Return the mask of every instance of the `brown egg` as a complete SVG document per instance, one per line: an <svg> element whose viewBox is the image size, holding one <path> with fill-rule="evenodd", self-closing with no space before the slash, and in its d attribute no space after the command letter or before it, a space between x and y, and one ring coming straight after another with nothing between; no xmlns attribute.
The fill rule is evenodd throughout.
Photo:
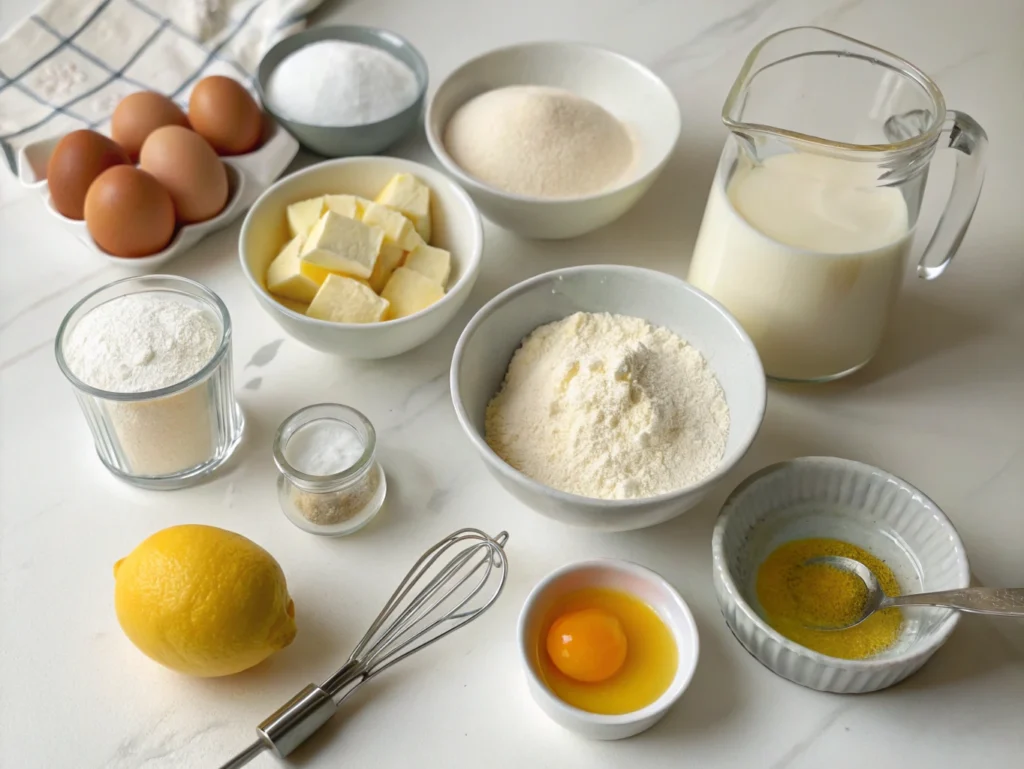
<svg viewBox="0 0 1024 769"><path fill-rule="evenodd" d="M127 164L131 161L124 149L109 138L90 130L78 130L65 135L57 145L48 161L47 178L49 191L54 207L64 216L78 220L83 219L85 198L90 185L101 173L112 166Z"/></svg>
<svg viewBox="0 0 1024 769"><path fill-rule="evenodd" d="M103 250L120 257L141 257L157 253L167 246L174 234L174 208L169 194L154 177L132 166L123 165L108 169L98 176L89 188L85 202L85 219L88 230L95 241Z"/></svg>
<svg viewBox="0 0 1024 769"><path fill-rule="evenodd" d="M178 126L164 126L151 133L143 145L140 155L140 167L158 180L170 194L178 221L188 224L208 220L220 212L226 204L229 192L227 175L224 165L206 140L194 131Z"/></svg>
<svg viewBox="0 0 1024 769"><path fill-rule="evenodd" d="M189 122L183 111L172 101L164 95L151 91L140 91L126 96L116 107L111 120L111 132L113 139L123 147L133 161L137 161L143 143L151 132L165 125L176 125L188 128Z"/></svg>
<svg viewBox="0 0 1024 769"><path fill-rule="evenodd" d="M232 78L221 76L209 76L201 80L195 85L189 100L188 116L194 130L204 137L220 155L235 155L251 151L259 145L263 126L263 115L257 103L241 84Z"/></svg>

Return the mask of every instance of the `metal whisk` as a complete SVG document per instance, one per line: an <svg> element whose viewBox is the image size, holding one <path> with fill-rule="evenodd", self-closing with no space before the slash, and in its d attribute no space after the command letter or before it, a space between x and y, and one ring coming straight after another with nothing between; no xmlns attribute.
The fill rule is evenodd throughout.
<svg viewBox="0 0 1024 769"><path fill-rule="evenodd" d="M508 532L502 532L493 538L478 529L466 528L456 531L427 550L410 570L342 667L319 686L309 684L259 726L257 740L219 769L235 769L244 766L265 750L270 750L279 757L287 756L335 714L341 702L359 686L403 659L437 641L479 617L496 601L504 586L507 574L507 558L503 548L508 540ZM441 558L458 547L446 562Z"/></svg>

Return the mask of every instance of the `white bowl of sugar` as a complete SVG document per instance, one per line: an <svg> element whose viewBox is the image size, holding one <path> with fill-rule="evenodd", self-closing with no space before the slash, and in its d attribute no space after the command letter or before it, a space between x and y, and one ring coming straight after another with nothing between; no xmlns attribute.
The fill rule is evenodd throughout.
<svg viewBox="0 0 1024 769"><path fill-rule="evenodd" d="M450 379L452 398L459 423L491 473L507 491L534 510L563 523L603 531L622 531L643 528L670 520L698 504L741 461L760 429L766 404L765 376L755 348L737 321L717 302L679 278L637 267L593 265L551 271L517 284L488 302L467 325L454 351ZM540 345L523 343L537 328L573 318L579 312L598 325L595 347L569 345L568 354L544 355L566 340L549 334ZM641 439L643 413L630 413L629 401L641 412L646 400L680 436L662 434L672 445L674 467L670 473L659 472L669 452L659 450L667 444L656 435L638 451L633 443ZM492 405L501 391L504 399L500 419L507 424L506 437L495 440ZM716 436L707 414L720 409L722 400L728 410L722 434ZM643 321L655 329L631 341L620 331ZM630 357L656 345L658 357L632 367ZM706 438L717 442L717 454L710 463L701 453ZM515 378L524 397L515 402L505 396ZM609 476L610 484L599 490L593 476ZM651 391L669 387L668 400ZM514 356L527 363L517 374ZM610 323L606 314L621 317L617 326ZM606 398L596 391L620 390ZM615 336L615 344L606 345L600 340ZM691 462L705 466L695 475ZM585 338L587 330L580 325L578 338Z"/></svg>
<svg viewBox="0 0 1024 769"><path fill-rule="evenodd" d="M646 193L664 167L679 137L681 120L678 106L669 88L651 70L620 54L589 45L559 42L537 42L497 49L463 64L442 83L426 108L426 133L432 149L445 168L466 188L483 214L497 224L528 238L557 239L576 237L603 226L623 215ZM501 90L516 88L523 97L522 86L541 88L550 97L555 88L598 105L624 128L632 149L627 163L621 168L606 168L615 178L600 180L576 178L610 162L606 148L614 146L585 108L574 112L570 118L558 118L573 106L564 99L534 106L529 112L535 117L509 129L509 121L501 117L501 105L513 114L523 114L511 99L494 98ZM551 159L586 153L589 144L591 159L577 163L575 168L538 162L548 148ZM509 184L503 184L479 170L493 161ZM482 167L466 161L474 156L484 159ZM553 194L537 193L542 188L553 189ZM459 122L465 123L465 131L456 131ZM478 100L487 93L489 105ZM560 184L568 173L570 185ZM468 147L458 134L468 137Z"/></svg>

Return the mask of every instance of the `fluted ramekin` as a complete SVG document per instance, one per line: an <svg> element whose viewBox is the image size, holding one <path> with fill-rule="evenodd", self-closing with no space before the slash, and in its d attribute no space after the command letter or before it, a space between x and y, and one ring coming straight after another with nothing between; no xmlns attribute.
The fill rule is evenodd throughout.
<svg viewBox="0 0 1024 769"><path fill-rule="evenodd" d="M845 660L817 653L785 638L765 622L756 598L755 581L758 567L772 550L788 541L810 537L833 537L862 547L889 563L906 593L969 587L970 573L964 546L953 525L933 501L916 488L884 470L850 460L827 457L804 457L769 466L746 479L732 492L719 515L713 534L713 576L716 595L726 622L737 639L756 659L781 677L816 690L838 693L865 693L889 687L917 671L951 635L959 619L955 611L926 607L903 608L904 624L898 641L884 652L864 660Z"/></svg>

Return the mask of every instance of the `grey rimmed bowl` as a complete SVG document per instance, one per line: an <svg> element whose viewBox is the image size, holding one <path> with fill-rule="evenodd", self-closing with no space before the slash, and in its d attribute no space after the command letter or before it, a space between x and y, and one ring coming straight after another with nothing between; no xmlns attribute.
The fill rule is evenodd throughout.
<svg viewBox="0 0 1024 769"><path fill-rule="evenodd" d="M957 611L930 607L903 607L903 631L892 647L866 660L847 660L828 656L803 647L778 633L764 619L757 599L755 580L760 564L777 547L792 540L822 537L839 539L866 549L891 567L904 593L936 591L969 587L970 571L964 546L952 523L934 503L918 489L884 470L854 461L831 457L804 457L765 467L742 482L727 500L717 520L712 539L714 589L723 615L734 636L755 658L779 676L812 689L836 693L865 693L892 686L918 670L949 638L959 619Z"/></svg>
<svg viewBox="0 0 1024 769"><path fill-rule="evenodd" d="M377 154L398 142L416 128L421 119L428 82L428 68L423 56L411 43L395 33L379 28L349 25L337 25L311 28L285 38L277 43L264 55L257 68L256 85L264 109L291 133L306 149L328 157L339 157ZM416 100L407 108L387 119L373 123L351 126L318 126L294 121L277 112L266 96L266 89L271 73L288 55L310 44L324 40L336 40L373 46L391 54L411 68L416 76L419 88Z"/></svg>
<svg viewBox="0 0 1024 769"><path fill-rule="evenodd" d="M652 526L674 518L699 503L743 457L760 429L766 404L765 375L755 348L742 327L719 303L686 282L665 273L631 266L594 265L554 270L522 282L496 296L475 314L461 335L454 352L450 378L453 403L459 423L491 473L507 491L534 510L563 523L603 531L625 531ZM580 311L612 313L642 318L657 326L666 327L700 350L724 390L732 421L724 453L718 468L703 480L668 493L644 498L611 500L585 497L555 489L536 481L506 463L485 441L485 413L488 404L500 387L513 353L532 330Z"/></svg>

